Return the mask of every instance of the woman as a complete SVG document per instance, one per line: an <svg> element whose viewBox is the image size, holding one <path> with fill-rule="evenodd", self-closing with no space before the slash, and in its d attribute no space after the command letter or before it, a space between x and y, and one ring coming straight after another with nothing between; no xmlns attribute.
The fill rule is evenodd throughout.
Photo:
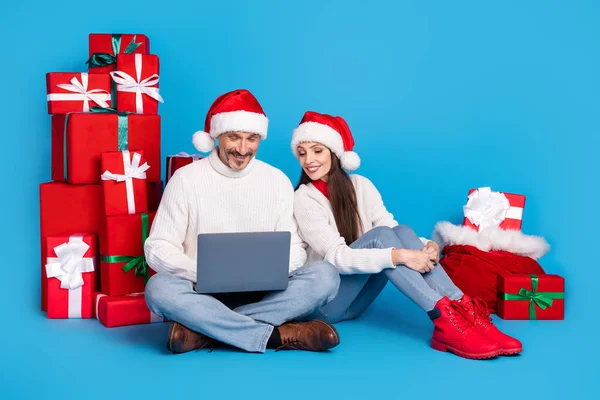
<svg viewBox="0 0 600 400"><path fill-rule="evenodd" d="M349 175L343 170L354 171L360 164L360 159L353 150L354 142L350 130L343 118L308 111L293 134L291 147L302 167L302 174L295 193L294 212L301 235L308 245L309 261L325 260L335 265L341 276L341 285L336 298L320 310L318 317L333 323L356 318L371 304L389 280L402 292L425 311L433 321L434 329L431 344L435 350L451 352L462 357L480 359L522 352L522 346L519 341L502 333L493 325L485 304L462 293L439 265L439 246L434 242L418 238L409 227L399 225L385 207L378 191L367 178L357 175Z"/></svg>

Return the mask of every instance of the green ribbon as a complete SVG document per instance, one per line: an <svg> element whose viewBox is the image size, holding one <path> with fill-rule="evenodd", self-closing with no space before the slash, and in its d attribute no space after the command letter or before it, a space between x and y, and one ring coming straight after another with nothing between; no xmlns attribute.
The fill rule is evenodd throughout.
<svg viewBox="0 0 600 400"><path fill-rule="evenodd" d="M564 299L564 292L537 292L539 277L535 274L531 274L532 290L530 291L522 287L517 294L510 294L504 293L502 298L505 300L529 300L529 318L533 320L537 319L536 310L536 304L540 309L544 310L549 307L552 307L554 299Z"/></svg>
<svg viewBox="0 0 600 400"><path fill-rule="evenodd" d="M121 112L111 108L105 108L94 106L90 106L90 112L95 113L102 113L117 114L118 118L118 142L117 140L118 151L128 150L128 115L133 113L127 112ZM67 129L70 113L66 113L65 116L65 120L63 132L63 150L64 174L65 182L69 182L68 175L67 152Z"/></svg>
<svg viewBox="0 0 600 400"><path fill-rule="evenodd" d="M102 53L104 52L93 53L92 55L86 62L90 68L101 67L111 65L116 65L116 56L120 53L121 43L121 34L112 34L112 43L113 53ZM125 54L131 54L142 44L141 42L137 43L135 34L134 36L123 52Z"/></svg>
<svg viewBox="0 0 600 400"><path fill-rule="evenodd" d="M140 256L112 256L100 255L100 261L108 263L120 263L125 262L126 264L122 268L125 274L133 269L136 276L143 276L144 280L144 284L146 284L149 278L148 270L148 266L144 255ZM149 232L148 213L141 213L142 229L142 249L144 248L144 244L148 236Z"/></svg>

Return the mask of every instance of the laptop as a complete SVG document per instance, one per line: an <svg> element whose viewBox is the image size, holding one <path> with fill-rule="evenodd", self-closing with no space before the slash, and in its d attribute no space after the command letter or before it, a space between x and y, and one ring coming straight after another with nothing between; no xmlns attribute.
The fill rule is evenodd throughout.
<svg viewBox="0 0 600 400"><path fill-rule="evenodd" d="M243 232L241 233L213 233L199 234L197 240L197 277L196 292L203 294L285 290L288 286L291 236L291 232Z"/></svg>

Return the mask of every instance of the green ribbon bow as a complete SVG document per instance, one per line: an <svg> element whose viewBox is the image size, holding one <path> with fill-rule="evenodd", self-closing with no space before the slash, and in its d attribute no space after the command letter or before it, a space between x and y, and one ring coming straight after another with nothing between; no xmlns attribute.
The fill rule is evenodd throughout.
<svg viewBox="0 0 600 400"><path fill-rule="evenodd" d="M116 56L120 53L121 43L121 34L112 34L112 43L113 53L101 53L103 52L93 53L92 55L86 62L90 68L101 67L109 65L116 65ZM125 54L132 54L142 43L136 43L136 36L134 36L123 52Z"/></svg>
<svg viewBox="0 0 600 400"><path fill-rule="evenodd" d="M120 263L125 262L126 264L122 267L123 271L127 273L133 269L136 276L143 276L144 280L144 284L146 284L149 278L148 270L148 266L144 255L140 256L112 256L100 255L100 261L108 263ZM148 215L147 213L141 213L142 227L142 250L146 240L148 237L149 230Z"/></svg>
<svg viewBox="0 0 600 400"><path fill-rule="evenodd" d="M553 299L564 299L564 292L537 292L539 277L534 274L530 275L532 282L532 290L530 291L522 287L517 294L511 294L503 293L503 300L529 300L529 318L533 320L537 318L535 309L536 305L541 309L544 310L549 307L552 307Z"/></svg>
<svg viewBox="0 0 600 400"><path fill-rule="evenodd" d="M117 141L118 151L128 150L128 118L129 112L121 112L111 108L105 108L94 106L90 107L90 112L95 113L103 113L118 114L118 143ZM66 113L65 116L65 120L63 132L63 149L64 155L63 159L64 165L64 172L65 182L68 182L67 151L67 129L70 113Z"/></svg>

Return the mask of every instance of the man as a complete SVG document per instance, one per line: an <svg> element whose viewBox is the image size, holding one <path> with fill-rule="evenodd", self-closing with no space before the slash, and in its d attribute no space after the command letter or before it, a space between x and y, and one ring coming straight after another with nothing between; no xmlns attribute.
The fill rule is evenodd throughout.
<svg viewBox="0 0 600 400"><path fill-rule="evenodd" d="M339 284L339 275L331 264L321 262L304 265L306 258L305 245L298 235L293 213L293 186L283 172L255 158L261 139L266 139L268 120L256 98L248 90L236 90L216 98L207 115L204 130L194 134L193 143L198 150L212 153L207 157L177 170L167 185L145 246L145 254L149 266L158 273L148 281L145 291L148 306L156 314L172 321L166 345L174 354L214 346L221 342L251 352L263 353L266 348L323 351L339 345L339 337L335 328L323 321L296 322L309 315L335 297ZM238 294L215 296L199 294L195 291L197 237L198 233L247 232L253 231L288 231L292 234L289 283L287 290L261 294ZM244 264L244 254L236 254L235 248L222 257L234 257Z"/></svg>

